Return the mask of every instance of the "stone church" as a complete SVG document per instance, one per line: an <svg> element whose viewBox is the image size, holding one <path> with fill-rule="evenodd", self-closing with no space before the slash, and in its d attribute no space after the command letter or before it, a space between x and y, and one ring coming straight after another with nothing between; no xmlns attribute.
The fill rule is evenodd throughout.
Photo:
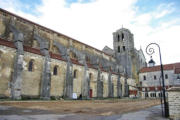
<svg viewBox="0 0 180 120"><path fill-rule="evenodd" d="M84 98L82 99L115 97L119 98L123 96L127 96L134 93L135 90L130 88L130 83L128 80L135 83L138 81L138 72L141 68L146 66L146 61L142 50L136 50L134 47L134 43L133 34L128 29L122 28L113 33L113 44L114 48L112 49L106 46L102 51L74 39L70 37L35 23L2 9L0 9L0 98L22 99L29 98L38 98L42 99L59 98L73 99L73 95Z"/></svg>

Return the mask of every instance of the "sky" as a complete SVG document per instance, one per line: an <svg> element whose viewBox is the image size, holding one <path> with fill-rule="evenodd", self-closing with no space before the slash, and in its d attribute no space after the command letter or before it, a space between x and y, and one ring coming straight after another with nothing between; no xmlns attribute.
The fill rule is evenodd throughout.
<svg viewBox="0 0 180 120"><path fill-rule="evenodd" d="M0 0L0 8L7 10L39 24L71 37L77 40L101 50L106 46L106 45L113 49L113 38L112 33L121 28L126 28L130 30L134 35L134 40L135 48L139 50L141 48L144 52L147 62L150 60L150 56L147 55L145 51L146 48L149 43L158 43L161 49L162 59L163 64L168 64L178 62L180 62L180 0ZM157 47L153 46L155 48L155 52L152 57L157 65L160 64L159 59L159 53Z"/></svg>

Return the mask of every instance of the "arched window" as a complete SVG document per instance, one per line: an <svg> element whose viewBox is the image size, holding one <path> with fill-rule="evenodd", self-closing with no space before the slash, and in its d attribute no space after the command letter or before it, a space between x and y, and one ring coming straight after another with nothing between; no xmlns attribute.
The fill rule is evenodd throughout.
<svg viewBox="0 0 180 120"><path fill-rule="evenodd" d="M119 43L120 39L120 36L119 35L117 37Z"/></svg>
<svg viewBox="0 0 180 120"><path fill-rule="evenodd" d="M33 69L34 60L30 60L29 63L28 67L28 71L31 71L32 73Z"/></svg>
<svg viewBox="0 0 180 120"><path fill-rule="evenodd" d="M127 50L126 49L124 45L123 47L123 51Z"/></svg>
<svg viewBox="0 0 180 120"><path fill-rule="evenodd" d="M77 78L77 70L74 70L74 72L73 77L76 78Z"/></svg>
<svg viewBox="0 0 180 120"><path fill-rule="evenodd" d="M122 32L122 40L124 40L124 34Z"/></svg>
<svg viewBox="0 0 180 120"><path fill-rule="evenodd" d="M53 73L53 75L57 75L58 71L58 66L54 66Z"/></svg>
<svg viewBox="0 0 180 120"><path fill-rule="evenodd" d="M120 46L118 46L118 53L120 53Z"/></svg>
<svg viewBox="0 0 180 120"><path fill-rule="evenodd" d="M146 80L146 76L144 74L143 79L144 80Z"/></svg>
<svg viewBox="0 0 180 120"><path fill-rule="evenodd" d="M156 80L156 75L154 75L154 80Z"/></svg>

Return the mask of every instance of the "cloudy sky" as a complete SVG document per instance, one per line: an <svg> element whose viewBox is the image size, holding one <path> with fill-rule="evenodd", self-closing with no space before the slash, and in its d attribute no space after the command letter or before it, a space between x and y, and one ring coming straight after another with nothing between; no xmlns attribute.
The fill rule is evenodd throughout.
<svg viewBox="0 0 180 120"><path fill-rule="evenodd" d="M113 48L113 38L112 33L119 29L123 26L123 27L128 29L134 34L134 38L135 46L138 49L142 48L146 57L147 61L151 58L145 53L146 46L150 43L154 42L158 43L161 48L163 63L166 64L171 63L180 62L180 0L0 0L0 7L37 23L67 35L71 37L96 48L102 50L105 45L110 46L108 47ZM153 57L157 64L159 64L158 52L155 48L156 53Z"/></svg>

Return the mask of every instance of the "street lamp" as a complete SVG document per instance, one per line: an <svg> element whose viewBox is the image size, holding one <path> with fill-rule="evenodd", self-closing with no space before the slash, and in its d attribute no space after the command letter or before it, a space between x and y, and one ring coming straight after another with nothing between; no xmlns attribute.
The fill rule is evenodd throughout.
<svg viewBox="0 0 180 120"><path fill-rule="evenodd" d="M160 62L161 70L162 83L163 87L162 90L163 88L163 96L164 106L164 110L165 114L164 112L165 117L169 117L168 105L166 101L166 92L165 94L166 90L165 92L166 87L165 89L164 77L163 68L161 55L160 46L156 43L150 43L146 48L146 53L151 56L153 56L151 55L155 53L155 52L154 48L150 46L155 45L158 47L159 51Z"/></svg>

